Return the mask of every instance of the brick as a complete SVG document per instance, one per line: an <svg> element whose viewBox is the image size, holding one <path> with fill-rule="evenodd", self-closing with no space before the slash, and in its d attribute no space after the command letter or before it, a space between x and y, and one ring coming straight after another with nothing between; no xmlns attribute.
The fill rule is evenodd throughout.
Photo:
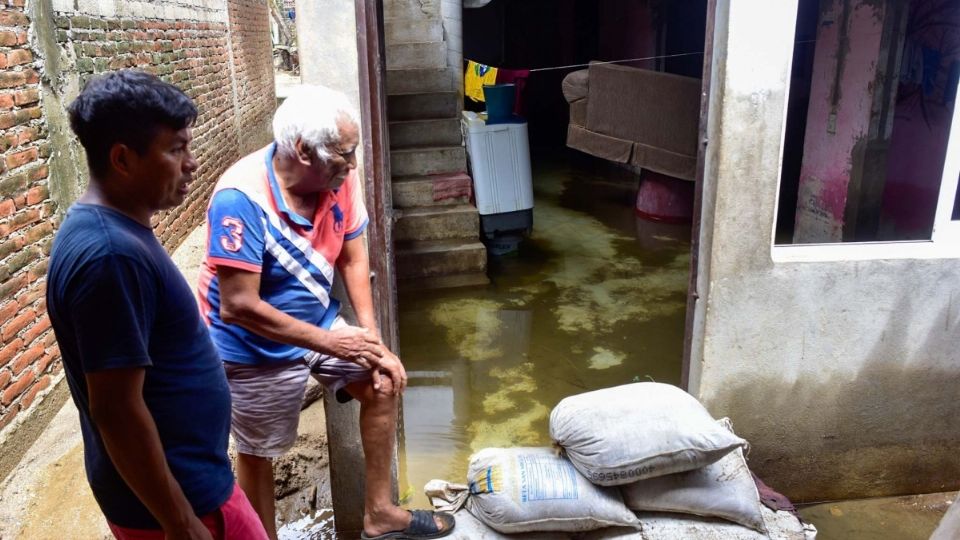
<svg viewBox="0 0 960 540"><path fill-rule="evenodd" d="M71 29L78 28L91 28L91 21L90 17L86 16L75 16L70 19L70 25Z"/></svg>
<svg viewBox="0 0 960 540"><path fill-rule="evenodd" d="M0 243L0 259L4 259L24 246L24 239L21 237L14 237ZM1 316L0 320L4 320Z"/></svg>
<svg viewBox="0 0 960 540"><path fill-rule="evenodd" d="M20 409L17 407L11 407L0 419L0 430L4 429L8 425L13 422L15 418L19 413Z"/></svg>
<svg viewBox="0 0 960 540"><path fill-rule="evenodd" d="M38 394L50 386L51 379L50 375L43 375L37 382L33 384L21 400L20 405L21 410L26 410L31 405Z"/></svg>
<svg viewBox="0 0 960 540"><path fill-rule="evenodd" d="M5 321L9 320L15 316L20 310L19 306L17 302L8 302L0 306L0 321Z"/></svg>
<svg viewBox="0 0 960 540"><path fill-rule="evenodd" d="M21 294L17 297L17 302L21 310L31 306L44 297L46 289L45 282L42 282L37 285L33 285L26 291ZM42 311L41 307L37 307L37 311Z"/></svg>
<svg viewBox="0 0 960 540"><path fill-rule="evenodd" d="M23 49L19 49L10 52L6 54L6 61L8 66L15 66L29 63L33 61L33 55L31 51Z"/></svg>
<svg viewBox="0 0 960 540"><path fill-rule="evenodd" d="M5 161L7 169L14 169L36 160L39 156L39 152L37 148L32 148L14 153L6 156Z"/></svg>
<svg viewBox="0 0 960 540"><path fill-rule="evenodd" d="M59 358L59 354L48 353L36 364L36 372L41 374L45 372L50 365L52 363Z"/></svg>
<svg viewBox="0 0 960 540"><path fill-rule="evenodd" d="M0 349L0 366L5 366L15 357L17 353L25 344L22 339L18 338L12 341Z"/></svg>
<svg viewBox="0 0 960 540"><path fill-rule="evenodd" d="M14 27L19 26L24 27L29 25L29 19L24 13L11 10L0 11L0 26Z"/></svg>
<svg viewBox="0 0 960 540"><path fill-rule="evenodd" d="M44 222L28 229L24 235L24 244L27 245L33 244L38 242L44 238L53 234L53 225L49 222Z"/></svg>
<svg viewBox="0 0 960 540"><path fill-rule="evenodd" d="M45 354L45 350L42 344L37 344L27 349L17 356L11 364L12 371L16 375L32 365L37 360L41 358Z"/></svg>
<svg viewBox="0 0 960 540"><path fill-rule="evenodd" d="M2 328L0 328L0 339L6 342L12 338L21 330L37 318L34 310L26 310L16 317L3 324Z"/></svg>
<svg viewBox="0 0 960 540"><path fill-rule="evenodd" d="M6 30L4 31L0 31L0 46L7 47L11 47L17 45L18 41L16 31Z"/></svg>
<svg viewBox="0 0 960 540"><path fill-rule="evenodd" d="M40 96L39 89L35 88L31 88L25 90L19 91L14 94L14 97L16 105L21 106L32 104L39 102Z"/></svg>
<svg viewBox="0 0 960 540"><path fill-rule="evenodd" d="M9 232L13 232L35 223L40 220L40 213L38 209L31 208L31 209L16 214L9 224L10 227Z"/></svg>
<svg viewBox="0 0 960 540"><path fill-rule="evenodd" d="M8 406L27 389L35 381L35 374L31 371L27 371L18 378L13 381L0 395L0 405Z"/></svg>
<svg viewBox="0 0 960 540"><path fill-rule="evenodd" d="M12 379L12 372L7 369L3 369L0 373L0 389L4 388L9 384Z"/></svg>
<svg viewBox="0 0 960 540"><path fill-rule="evenodd" d="M27 78L24 72L3 71L0 75L0 88L8 88L17 86L21 86L26 83Z"/></svg>
<svg viewBox="0 0 960 540"><path fill-rule="evenodd" d="M20 173L8 175L4 178L0 178L0 197L5 195L9 197L26 189L28 185L28 177L26 173L20 171ZM0 233L1 237L7 233Z"/></svg>
<svg viewBox="0 0 960 540"><path fill-rule="evenodd" d="M33 127L24 127L16 133L16 146L22 146L36 140L40 137L40 129Z"/></svg>
<svg viewBox="0 0 960 540"><path fill-rule="evenodd" d="M25 343L33 343L47 331L51 326L49 316L43 315L33 326L23 333L23 339ZM41 341L37 345L44 349L46 348Z"/></svg>
<svg viewBox="0 0 960 540"><path fill-rule="evenodd" d="M9 110L13 108L15 104L14 98L14 94L2 94L0 97L0 109L5 110Z"/></svg>
<svg viewBox="0 0 960 540"><path fill-rule="evenodd" d="M44 277L45 277L48 265L48 260L42 258L38 263L30 268L27 274L28 281L32 283Z"/></svg>
<svg viewBox="0 0 960 540"><path fill-rule="evenodd" d="M27 280L26 276L16 276L0 284L0 297L9 297L14 293L24 288L27 284Z"/></svg>
<svg viewBox="0 0 960 540"><path fill-rule="evenodd" d="M47 186L37 186L30 189L27 193L27 198L26 203L29 205L34 205L46 200L49 196L49 191ZM45 169L46 165L37 169Z"/></svg>
<svg viewBox="0 0 960 540"><path fill-rule="evenodd" d="M12 215L15 211L16 207L12 199L6 199L0 202L0 218L5 217ZM3 253L3 248L0 246L0 253ZM0 259L1 259L7 255L0 255Z"/></svg>
<svg viewBox="0 0 960 540"><path fill-rule="evenodd" d="M45 164L30 169L27 176L32 182L36 182L38 180L42 180L50 175L50 168ZM39 151L40 157L45 159L50 157L50 144L44 144L36 148L38 153ZM30 202L29 195L27 198L27 204L36 204ZM41 201L47 198L45 196L42 200Z"/></svg>
<svg viewBox="0 0 960 540"><path fill-rule="evenodd" d="M25 76L26 83L31 84L35 84L39 83L40 79L39 74L37 71L31 69L23 72Z"/></svg>

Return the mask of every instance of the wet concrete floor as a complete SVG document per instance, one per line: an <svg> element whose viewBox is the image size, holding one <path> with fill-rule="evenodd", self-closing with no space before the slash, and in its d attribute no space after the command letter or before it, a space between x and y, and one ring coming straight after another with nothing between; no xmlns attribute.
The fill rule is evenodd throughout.
<svg viewBox="0 0 960 540"><path fill-rule="evenodd" d="M534 156L535 207L533 232L516 253L491 260L489 273L492 283L487 287L400 294L400 353L411 380L403 402L404 439L401 443L401 491L409 505L427 505L421 489L428 480L438 478L463 483L469 454L484 447L549 445L548 416L553 406L566 396L594 389L645 380L679 384L690 251L690 226L663 226L634 218L635 176L593 160L576 159L568 154Z"/></svg>

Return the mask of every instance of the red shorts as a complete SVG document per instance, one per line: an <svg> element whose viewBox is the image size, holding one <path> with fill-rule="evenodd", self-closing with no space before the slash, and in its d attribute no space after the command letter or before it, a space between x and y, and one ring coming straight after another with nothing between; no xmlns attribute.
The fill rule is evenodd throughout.
<svg viewBox="0 0 960 540"><path fill-rule="evenodd" d="M215 540L267 540L267 534L258 516L240 486L235 484L231 497L217 510L201 517L201 521L208 529ZM165 540L165 535L162 529L140 529L124 528L108 522L111 531L118 540Z"/></svg>

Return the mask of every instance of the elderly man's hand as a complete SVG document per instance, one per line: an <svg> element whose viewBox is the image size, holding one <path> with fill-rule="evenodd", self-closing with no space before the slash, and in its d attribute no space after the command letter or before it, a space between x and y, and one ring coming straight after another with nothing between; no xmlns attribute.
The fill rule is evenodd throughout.
<svg viewBox="0 0 960 540"><path fill-rule="evenodd" d="M401 395L407 386L407 375L400 359L383 345L383 355L379 361L379 366L374 369L372 380L374 390L380 392L383 387L381 377L385 377L389 378L391 383L386 390L387 393L394 395Z"/></svg>
<svg viewBox="0 0 960 540"><path fill-rule="evenodd" d="M373 369L381 365L383 355L386 350L375 333L363 328L352 326L347 326L329 331L328 353L335 357L355 363L364 368Z"/></svg>

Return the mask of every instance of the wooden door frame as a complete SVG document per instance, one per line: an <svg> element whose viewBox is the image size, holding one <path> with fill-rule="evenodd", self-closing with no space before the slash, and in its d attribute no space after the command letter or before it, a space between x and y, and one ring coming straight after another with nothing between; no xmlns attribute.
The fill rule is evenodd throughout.
<svg viewBox="0 0 960 540"><path fill-rule="evenodd" d="M392 238L393 212L385 82L385 51L382 0L355 0L357 29L358 71L360 98L361 132L365 178L365 196L370 219L367 229L368 250L370 254L371 280L374 304L377 310L383 341L395 352L398 348L397 302L395 265Z"/></svg>
<svg viewBox="0 0 960 540"><path fill-rule="evenodd" d="M359 104L365 201L369 218L366 234L370 265L371 292L382 340L392 351L398 351L397 301L392 236L393 215L385 89L385 51L383 39L382 0L354 0L357 37ZM359 538L363 525L365 464L358 421L359 407L355 401L340 405L332 394L325 393L324 401L327 424L331 493L337 533L344 538ZM395 445L393 451L392 476L394 503L397 499L397 454Z"/></svg>
<svg viewBox="0 0 960 540"><path fill-rule="evenodd" d="M698 281L700 239L702 208L702 200L705 165L705 158L708 141L708 116L711 90L712 60L717 4L717 0L708 0L704 42L702 83L698 137L698 153L696 167L694 204L691 237L691 250L690 273L687 300L681 379L681 387L685 390L689 391L694 323L697 302L699 298Z"/></svg>

